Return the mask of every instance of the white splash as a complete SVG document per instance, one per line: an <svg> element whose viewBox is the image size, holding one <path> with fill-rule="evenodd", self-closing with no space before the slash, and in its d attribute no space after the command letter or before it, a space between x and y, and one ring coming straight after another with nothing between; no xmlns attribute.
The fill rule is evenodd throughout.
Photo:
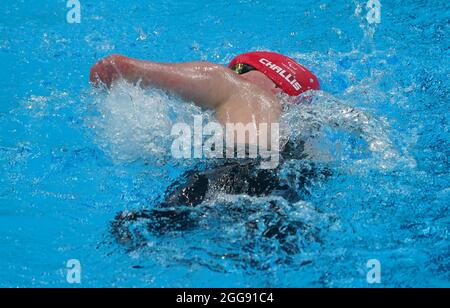
<svg viewBox="0 0 450 308"><path fill-rule="evenodd" d="M170 146L173 140L171 136L171 129L175 123L193 123L193 116L202 114L202 110L193 104L185 102L160 90L153 89L145 90L138 86L131 85L121 81L106 94L96 94L94 99L95 109L99 114L88 119L88 123L93 129L97 137L97 143L115 162L128 162L140 159L161 162L171 158L170 151ZM208 119L208 114L203 116Z"/></svg>

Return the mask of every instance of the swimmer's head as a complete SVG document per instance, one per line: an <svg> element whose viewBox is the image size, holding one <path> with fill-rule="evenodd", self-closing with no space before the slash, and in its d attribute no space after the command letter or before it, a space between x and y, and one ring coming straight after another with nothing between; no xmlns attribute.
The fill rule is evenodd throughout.
<svg viewBox="0 0 450 308"><path fill-rule="evenodd" d="M251 52L240 55L233 59L229 65L230 68L249 81L258 85L275 93L283 92L291 96L297 96L306 91L311 90L320 90L319 82L316 76L303 66L299 64L294 60L286 56L272 52Z"/></svg>
<svg viewBox="0 0 450 308"><path fill-rule="evenodd" d="M241 74L241 77L249 82L275 94L279 93L283 93L284 91L270 79L264 74L256 70L254 70L243 74Z"/></svg>

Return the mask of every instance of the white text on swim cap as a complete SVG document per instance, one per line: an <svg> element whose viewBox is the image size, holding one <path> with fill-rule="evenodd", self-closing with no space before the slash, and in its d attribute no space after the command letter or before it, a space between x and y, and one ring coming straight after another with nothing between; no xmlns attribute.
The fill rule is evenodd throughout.
<svg viewBox="0 0 450 308"><path fill-rule="evenodd" d="M287 71L282 68L268 60L264 58L263 58L259 60L259 62L268 67L277 73L290 84L294 87L294 89L298 91L302 89L302 87L292 74L288 73L286 76Z"/></svg>

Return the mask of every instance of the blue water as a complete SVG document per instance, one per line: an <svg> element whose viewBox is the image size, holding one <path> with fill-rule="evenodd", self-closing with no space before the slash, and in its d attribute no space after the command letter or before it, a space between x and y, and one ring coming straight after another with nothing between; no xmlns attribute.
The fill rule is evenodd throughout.
<svg viewBox="0 0 450 308"><path fill-rule="evenodd" d="M16 1L3 2L0 23L0 287L70 287L66 280L66 261L78 258L82 266L82 287L118 286L123 287L370 287L366 280L368 259L378 259L381 263L381 287L450 287L449 215L450 183L449 83L450 7L446 0L382 1L381 24L369 24L365 17L365 0L312 1L205 1L101 1L81 0L82 19L80 24L67 24L65 1ZM246 196L219 196L203 223L206 228L149 239L148 248L129 252L115 242L109 231L109 223L120 210L151 207L190 163L181 163L164 156L164 146L170 142L164 133L171 123L153 115L188 117L201 111L156 91L144 92L126 85L110 96L93 92L87 82L90 65L112 52L157 61L181 61L204 60L225 64L238 53L258 49L274 50L289 55L308 66L318 75L324 91L313 98L313 105L287 111L285 122L293 132L303 133L308 123L319 123L324 129L312 138L327 158L314 163L333 170L331 178L310 183L304 200L295 206L280 200L286 215L308 223L310 228L294 239L302 249L292 256L280 250L276 241L257 235L250 239L240 231L247 218L225 219L220 206L255 207L264 215L268 199L252 199ZM371 120L347 119L336 106L351 106L370 114ZM313 162L307 159L285 166L287 174ZM348 133L344 125L356 128L360 133ZM344 126L342 131L329 123L336 122ZM137 110L130 101L142 103ZM342 149L333 151L335 143Z"/></svg>

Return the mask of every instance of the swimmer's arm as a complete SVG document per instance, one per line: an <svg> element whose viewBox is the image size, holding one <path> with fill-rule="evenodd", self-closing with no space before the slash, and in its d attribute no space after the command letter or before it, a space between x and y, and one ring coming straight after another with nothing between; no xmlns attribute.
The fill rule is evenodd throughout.
<svg viewBox="0 0 450 308"><path fill-rule="evenodd" d="M90 77L92 84L97 84L102 83L109 87L117 80L122 78L131 83L139 83L143 87L154 87L170 91L186 100L192 101L203 107L214 108L219 108L221 104L229 100L230 96L234 91L235 85L232 72L223 66L205 62L196 62L175 64L167 63L158 63L154 62L137 60L118 55L114 55L100 61L92 68Z"/></svg>
<svg viewBox="0 0 450 308"><path fill-rule="evenodd" d="M332 107L328 108L326 112L330 112L329 118L334 119L330 124L361 136L367 143L371 151L378 152L385 152L393 149L392 143L384 129L382 124L378 120L362 110L337 103ZM339 117L334 116L340 113Z"/></svg>

